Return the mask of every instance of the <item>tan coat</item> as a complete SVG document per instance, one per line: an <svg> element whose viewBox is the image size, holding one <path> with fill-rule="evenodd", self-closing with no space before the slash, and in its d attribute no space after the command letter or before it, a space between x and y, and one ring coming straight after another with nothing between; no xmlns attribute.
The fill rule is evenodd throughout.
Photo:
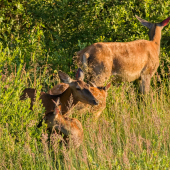
<svg viewBox="0 0 170 170"><path fill-rule="evenodd" d="M137 79L140 80L140 91L143 93L149 93L150 81L152 77L156 71L159 65L160 42L161 38L161 31L168 22L170 17L158 24L153 24L136 16L137 18L143 25L148 27L150 31L149 36L151 41L143 40L138 40L130 42L103 42L95 43L78 52L77 51L76 61L79 67L82 67L86 72L88 76L87 79L94 83L98 86L102 86L111 76L113 76L113 80L118 81L127 81L131 82Z"/></svg>

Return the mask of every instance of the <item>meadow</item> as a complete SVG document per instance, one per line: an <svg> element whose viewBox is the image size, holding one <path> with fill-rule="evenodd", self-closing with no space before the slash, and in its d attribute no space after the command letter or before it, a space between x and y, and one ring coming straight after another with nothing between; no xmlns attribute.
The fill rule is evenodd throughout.
<svg viewBox="0 0 170 170"><path fill-rule="evenodd" d="M36 127L43 115L44 109L41 103L38 99L42 90L46 92L56 84L60 82L57 73L59 69L65 72L74 78L74 74L77 68L73 61L73 57L76 52L95 42L114 41L125 42L140 39L149 39L147 34L148 30L139 23L135 16L137 15L151 22L160 22L168 17L170 1L158 0L160 1L148 0L143 1L135 0L129 0L128 2L113 0L103 1L105 0L89 1L77 0L73 1L61 0L55 1L51 0L47 1L39 0L21 1L17 0L11 1L3 0L0 5L0 88L0 169L4 170L9 169L110 169L170 169L170 163L170 58L170 41L169 37L170 33L170 24L165 27L162 31L161 49L160 56L160 65L156 73L152 79L150 93L147 95L140 94L137 82L116 84L118 83L114 82L108 92L107 105L97 122L93 122L92 118L92 113L87 113L81 116L73 112L71 116L80 120L83 126L84 132L84 140L82 145L76 149L72 148L68 149L65 145L61 145L62 137L56 134L51 135L49 140L45 124L40 128ZM23 101L19 100L23 89L27 87L36 88L38 92L34 106L33 111L29 110L30 103L30 99Z"/></svg>

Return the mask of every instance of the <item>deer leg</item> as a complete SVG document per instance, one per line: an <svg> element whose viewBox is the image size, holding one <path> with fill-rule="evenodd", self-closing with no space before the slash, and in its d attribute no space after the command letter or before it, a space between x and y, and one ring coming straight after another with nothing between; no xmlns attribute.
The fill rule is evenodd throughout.
<svg viewBox="0 0 170 170"><path fill-rule="evenodd" d="M149 93L150 85L151 76L149 75L141 75L141 79L139 83L140 83L140 91L142 94L146 94Z"/></svg>
<svg viewBox="0 0 170 170"><path fill-rule="evenodd" d="M152 78L156 71L159 65L159 62L157 62L154 64L152 63L144 68L141 74L140 87L140 92L144 94L145 94L149 93L150 85L151 78Z"/></svg>

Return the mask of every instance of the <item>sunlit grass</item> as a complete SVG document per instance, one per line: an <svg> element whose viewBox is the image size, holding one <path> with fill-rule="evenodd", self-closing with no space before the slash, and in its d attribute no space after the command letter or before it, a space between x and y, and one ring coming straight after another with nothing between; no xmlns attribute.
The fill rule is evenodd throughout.
<svg viewBox="0 0 170 170"><path fill-rule="evenodd" d="M169 78L165 77L159 82L156 74L153 79L149 95L145 96L138 93L138 86L132 83L123 83L118 86L112 86L108 93L107 102L107 106L97 122L93 123L91 114L81 116L72 115L81 120L84 130L84 140L82 145L77 149L71 148L69 149L60 143L62 137L58 135L52 135L49 140L45 125L39 129L35 128L43 114L43 110L37 96L33 111L29 111L29 99L25 101L20 101L19 97L24 87L35 87L39 92L41 88L48 90L48 85L45 87L41 80L50 74L45 67L36 79L31 78L29 72L22 69L17 73L14 73L15 76L6 75L1 83L1 89L0 110L1 114L0 121L0 161L0 169L164 169L169 168L170 154L169 146L170 126L170 91ZM47 85L55 81L48 79ZM35 71L31 76L34 77L39 71ZM3 91L6 85L8 85L7 91Z"/></svg>

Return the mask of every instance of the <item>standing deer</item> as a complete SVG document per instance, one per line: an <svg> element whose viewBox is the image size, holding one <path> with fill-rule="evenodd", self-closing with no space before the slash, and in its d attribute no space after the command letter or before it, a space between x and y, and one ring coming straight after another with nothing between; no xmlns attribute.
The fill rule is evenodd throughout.
<svg viewBox="0 0 170 170"><path fill-rule="evenodd" d="M42 125L43 120L45 120L45 122L47 125L47 127L51 132L55 130L61 134L62 135L63 133L64 137L64 140L67 142L71 141L72 142L74 147L79 147L83 140L83 130L82 125L79 120L75 119L76 118L71 118L64 116L60 114L61 110L61 105L59 101L59 99L58 97L56 103L54 100L55 106L54 112L50 112L45 115L44 117L39 123L37 127L41 127Z"/></svg>
<svg viewBox="0 0 170 170"><path fill-rule="evenodd" d="M55 100L59 96L62 104L61 112L63 114L67 113L70 109L72 107L78 103L80 101L87 104L92 105L98 105L98 101L97 100L94 96L90 90L90 85L86 84L83 80L84 79L84 75L83 71L79 68L76 74L76 80L71 79L67 74L61 71L58 72L58 74L62 82L63 81L66 85L64 87L58 88L59 90L60 91L56 92L56 89L51 89L49 93L51 94L49 94L42 92L40 98L41 100L42 98L42 103L45 108L46 111L44 112L46 113L50 112L54 110L54 104L52 101L53 98ZM24 90L22 95L20 98L21 100L25 99L27 95L31 98L31 110L35 99L36 91L37 90L28 88ZM58 94L56 95L52 95L52 92L54 92Z"/></svg>
<svg viewBox="0 0 170 170"><path fill-rule="evenodd" d="M160 23L151 23L137 16L135 17L145 26L149 29L149 35L150 41L144 40L138 40L130 42L103 42L95 43L78 52L77 51L76 61L78 65L83 67L86 71L88 75L88 79L94 83L98 86L100 86L114 74L115 81L128 81L130 82L138 79L140 84L140 89L141 93L145 94L149 92L150 85L150 81L152 77L156 71L159 65L160 44L161 36L161 30L169 23L170 17L169 17Z"/></svg>

